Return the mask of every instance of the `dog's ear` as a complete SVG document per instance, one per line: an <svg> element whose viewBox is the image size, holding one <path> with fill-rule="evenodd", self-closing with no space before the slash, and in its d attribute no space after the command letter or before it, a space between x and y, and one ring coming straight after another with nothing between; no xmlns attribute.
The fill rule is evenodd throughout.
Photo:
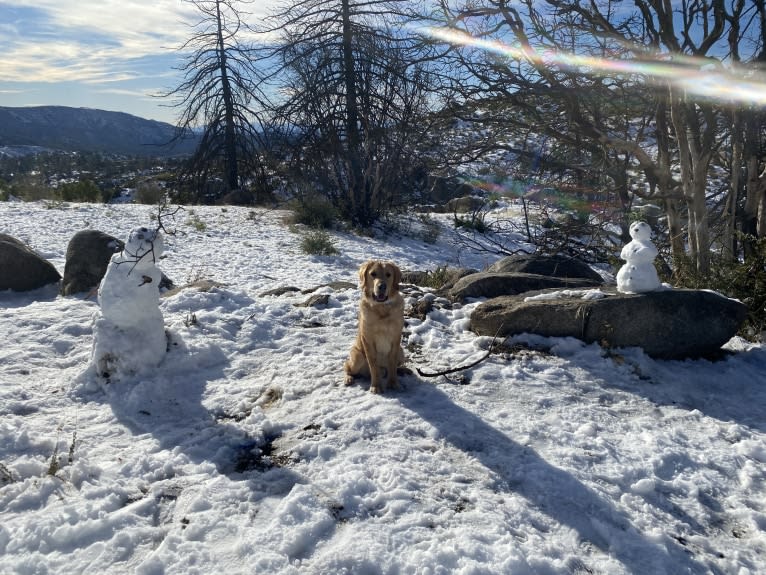
<svg viewBox="0 0 766 575"><path fill-rule="evenodd" d="M401 279L402 274L400 269L395 263L390 263L393 271L393 285L394 289L398 290L400 285Z"/></svg>
<svg viewBox="0 0 766 575"><path fill-rule="evenodd" d="M359 271L359 282L360 286L363 290L366 288L367 272L369 268L373 263L372 261L366 261L360 266Z"/></svg>

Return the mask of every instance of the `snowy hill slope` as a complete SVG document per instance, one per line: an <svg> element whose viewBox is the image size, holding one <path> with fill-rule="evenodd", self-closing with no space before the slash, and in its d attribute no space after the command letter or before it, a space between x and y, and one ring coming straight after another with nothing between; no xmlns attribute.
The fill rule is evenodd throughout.
<svg viewBox="0 0 766 575"><path fill-rule="evenodd" d="M184 290L162 299L161 308L173 342L163 364L150 376L105 384L88 371L95 300L84 297L60 298L52 289L33 294L0 293L0 573L97 573L442 574L604 574L757 573L766 571L766 350L734 338L728 345L732 353L721 361L654 361L637 349L609 351L571 339L514 338L505 352L452 379L403 376L403 390L376 397L362 384L343 387L341 367L355 334L357 290L322 288L330 303L318 308L295 307L309 295L260 296L267 289L288 286L309 289L336 280L355 282L358 265L369 257L391 258L407 269L433 269L446 263L482 267L487 257L458 250L448 230L432 245L410 237L370 238L334 233L340 256L305 256L299 249L300 237L286 228L280 212L255 212L242 208L198 207L186 209L206 224L204 232L181 216L178 235L166 238L162 270L178 284L203 277L226 284L208 291ZM95 228L123 238L136 225L152 225L149 206L72 205L49 211L41 204L0 203L0 229L29 243L62 270L68 239L78 229ZM464 364L481 356L490 342L466 331L473 301L458 309L436 308L425 320L408 319L405 337L410 367L434 370Z"/></svg>

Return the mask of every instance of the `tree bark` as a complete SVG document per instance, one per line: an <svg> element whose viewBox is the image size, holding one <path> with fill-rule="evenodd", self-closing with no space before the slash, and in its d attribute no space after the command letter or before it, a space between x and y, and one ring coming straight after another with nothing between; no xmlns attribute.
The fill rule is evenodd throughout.
<svg viewBox="0 0 766 575"><path fill-rule="evenodd" d="M351 217L360 220L364 220L365 216L369 211L364 179L359 151L360 140L359 129L359 118L357 98L357 87L354 62L353 31L351 13L350 0L342 0L342 47L344 68L343 72L345 88L346 123L346 143L349 165L348 176L350 180L348 184L348 191L351 208ZM370 223L365 221L355 221L352 223L364 226Z"/></svg>
<svg viewBox="0 0 766 575"><path fill-rule="evenodd" d="M711 124L712 112L705 110L707 104L688 103L684 95L675 88L670 87L670 115L679 150L679 159L684 197L687 203L689 220L687 232L690 256L699 274L706 276L710 270L710 242L708 222L708 211L706 201L707 175L712 157L712 150L716 125L714 119ZM697 117L697 107L705 111L704 121Z"/></svg>
<svg viewBox="0 0 766 575"><path fill-rule="evenodd" d="M656 137L658 152L656 171L656 184L659 189L659 194L664 200L671 252L671 256L674 261L680 262L685 255L685 243L683 237L683 228L679 206L679 200L676 196L675 184L671 174L671 135L668 123L668 101L667 92L659 97L656 115Z"/></svg>
<svg viewBox="0 0 766 575"><path fill-rule="evenodd" d="M738 203L742 186L742 170L744 158L744 148L742 132L742 111L734 110L732 117L732 149L730 171L730 185L725 207L725 226L724 235L722 239L724 255L729 261L736 261L738 244L736 235L738 216Z"/></svg>
<svg viewBox="0 0 766 575"><path fill-rule="evenodd" d="M224 102L225 112L224 141L226 169L226 183L228 192L239 188L238 162L234 118L234 102L231 87L228 76L227 56L223 32L224 27L220 7L220 0L216 0L216 15L218 42L218 59L220 68L222 93Z"/></svg>

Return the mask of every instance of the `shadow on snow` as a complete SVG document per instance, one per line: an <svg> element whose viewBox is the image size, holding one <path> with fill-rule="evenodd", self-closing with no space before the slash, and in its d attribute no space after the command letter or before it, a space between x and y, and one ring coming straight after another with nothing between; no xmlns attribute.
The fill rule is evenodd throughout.
<svg viewBox="0 0 766 575"><path fill-rule="evenodd" d="M203 398L208 382L224 378L228 361L223 351L215 345L205 350L207 366L203 369L163 369L163 366L173 366L175 359L188 353L183 341L173 335L173 346L156 372L144 377L132 377L110 383L100 379L99 384L103 391L79 391L75 394L82 400L108 402L116 419L135 435L149 434L158 441L159 449L173 453L179 451L196 464L213 463L218 472L236 481L249 481L260 495L265 496L287 493L295 484L303 481L298 475L287 469L273 466L266 455L274 438L261 434L254 436L232 422L221 421L203 405ZM98 377L91 369L81 377L95 382Z"/></svg>
<svg viewBox="0 0 766 575"><path fill-rule="evenodd" d="M688 550L668 539L665 548L649 540L632 525L630 518L613 507L599 495L584 485L569 473L548 463L532 449L517 443L472 413L455 404L443 391L433 385L420 382L415 386L410 385L408 392L396 395L399 402L435 427L446 441L480 461L485 467L497 475L501 485L509 492L519 494L541 511L559 523L575 530L583 542L587 542L618 559L630 573L646 573L679 572L702 573L711 567L702 565L689 556Z"/></svg>

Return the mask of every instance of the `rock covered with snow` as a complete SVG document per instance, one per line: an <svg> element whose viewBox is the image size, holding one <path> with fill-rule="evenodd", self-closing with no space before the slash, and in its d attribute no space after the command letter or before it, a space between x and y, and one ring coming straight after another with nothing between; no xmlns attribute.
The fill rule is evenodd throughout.
<svg viewBox="0 0 766 575"><path fill-rule="evenodd" d="M641 347L647 355L658 358L673 359L704 356L716 352L738 332L746 317L747 309L744 304L710 291L700 290L673 289L634 294L615 293L604 290L567 290L499 297L480 304L473 312L470 319L470 329L481 336L507 336L524 333L553 337L574 337L589 343L595 342L608 347Z"/></svg>
<svg viewBox="0 0 766 575"><path fill-rule="evenodd" d="M98 296L100 309L94 325L94 348L92 361L100 375L108 377L116 373L140 373L156 367L162 361L167 349L167 344L162 313L159 308L159 287L162 275L155 263L163 251L163 240L159 231L139 226L131 232L122 251L112 257L99 288Z"/></svg>
<svg viewBox="0 0 766 575"><path fill-rule="evenodd" d="M632 241L625 245L621 251L620 258L626 262L619 270L616 277L618 291L625 293L641 293L660 289L662 286L653 263L658 253L657 249L651 241L651 228L646 222L636 221L631 224L629 231Z"/></svg>

